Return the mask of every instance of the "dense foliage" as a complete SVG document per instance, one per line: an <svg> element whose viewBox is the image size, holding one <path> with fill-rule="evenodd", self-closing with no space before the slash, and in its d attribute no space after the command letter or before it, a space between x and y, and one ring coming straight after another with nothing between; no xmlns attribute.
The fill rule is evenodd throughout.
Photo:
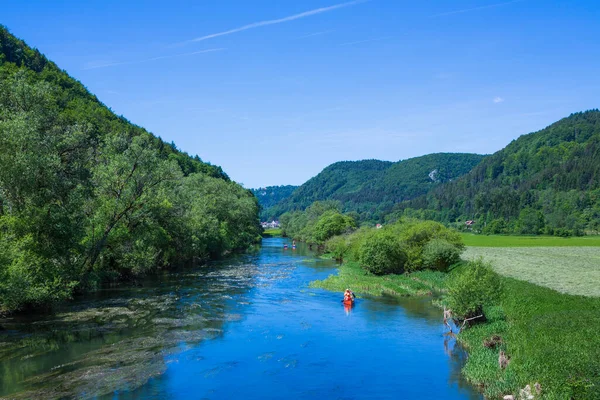
<svg viewBox="0 0 600 400"><path fill-rule="evenodd" d="M280 221L283 235L312 244L322 245L327 240L332 237L355 229L357 225L356 220L353 216L340 213L339 208L339 203L330 201L328 202L316 202L309 207L304 211L297 211L285 214L281 216Z"/></svg>
<svg viewBox="0 0 600 400"><path fill-rule="evenodd" d="M495 273L490 265L481 260L474 260L467 263L454 271L447 282L448 295L447 293L448 304L455 318L459 320L481 316L485 317L484 311L484 307L494 305L500 298L502 289L500 277L497 273Z"/></svg>
<svg viewBox="0 0 600 400"><path fill-rule="evenodd" d="M447 222L459 222L463 227L466 220L475 220L475 230L487 233L547 234L565 236L600 232L600 111L592 110L569 116L538 132L522 136L500 151L486 158L470 172L458 180L441 185L433 189L426 195L398 205L390 220L402 216L410 216Z"/></svg>
<svg viewBox="0 0 600 400"><path fill-rule="evenodd" d="M191 157L111 112L82 86L37 51L30 48L0 27L0 310L14 310L27 306L47 305L67 298L75 291L89 290L105 280L132 277L169 265L205 259L250 246L259 238L258 205L251 192L230 181L220 168L203 162L197 157Z"/></svg>
<svg viewBox="0 0 600 400"><path fill-rule="evenodd" d="M396 274L402 274L405 270L405 265L407 261L407 254L404 248L405 246L390 230L381 230L373 232L367 236L360 246L359 253L359 260L360 264L364 270L375 275Z"/></svg>
<svg viewBox="0 0 600 400"><path fill-rule="evenodd" d="M344 212L356 211L360 216L360 220L380 222L386 214L390 212L394 204L423 195L429 190L441 184L452 180L467 173L482 160L483 156L474 154L438 153L400 161L395 163L375 160L367 160L352 162L346 161L333 164L295 190L291 195L274 206L265 209L264 215L274 218L286 212L305 209L316 201L334 200L340 202L340 209Z"/></svg>
<svg viewBox="0 0 600 400"><path fill-rule="evenodd" d="M261 207L261 211L260 215L261 221L269 221L275 219L278 215L274 216L269 213L268 210L280 202L288 198L298 186L288 185L282 185L280 186L268 186L263 188L251 189L252 192L258 200L259 204Z"/></svg>
<svg viewBox="0 0 600 400"><path fill-rule="evenodd" d="M362 228L351 233L332 237L325 244L325 250L338 260L351 261L357 261L366 271L377 275L392 274L397 274L428 269L442 271L447 271L449 267L460 260L460 255L465 248L459 233L436 222L405 219L379 229L375 228Z"/></svg>

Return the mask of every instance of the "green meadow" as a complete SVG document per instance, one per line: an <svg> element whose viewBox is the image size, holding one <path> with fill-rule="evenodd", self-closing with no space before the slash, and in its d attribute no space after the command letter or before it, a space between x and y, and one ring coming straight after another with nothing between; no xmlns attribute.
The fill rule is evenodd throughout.
<svg viewBox="0 0 600 400"><path fill-rule="evenodd" d="M520 236L498 235L480 235L465 233L462 234L464 245L472 247L530 247L600 247L600 236L568 237L567 238L551 236Z"/></svg>
<svg viewBox="0 0 600 400"><path fill-rule="evenodd" d="M502 275L526 281L538 285L550 288L562 293L586 296L600 297L600 247L508 247L504 248L498 247L467 247L462 259L470 260L481 257L492 264L495 271Z"/></svg>

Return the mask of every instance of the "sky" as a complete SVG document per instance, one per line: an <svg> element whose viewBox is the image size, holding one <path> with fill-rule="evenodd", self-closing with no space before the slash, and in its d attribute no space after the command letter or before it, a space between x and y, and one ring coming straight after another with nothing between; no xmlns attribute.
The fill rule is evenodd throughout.
<svg viewBox="0 0 600 400"><path fill-rule="evenodd" d="M248 0L188 1L43 0L15 1L1 0L0 20L12 33L38 49L83 84L116 113L191 154L223 167L230 177L248 187L303 183L334 161L376 159L395 161L436 152L472 152L486 154L496 152L521 135L538 130L572 113L600 107L600 3L596 0L375 0L365 1L319 0L286 1Z"/></svg>

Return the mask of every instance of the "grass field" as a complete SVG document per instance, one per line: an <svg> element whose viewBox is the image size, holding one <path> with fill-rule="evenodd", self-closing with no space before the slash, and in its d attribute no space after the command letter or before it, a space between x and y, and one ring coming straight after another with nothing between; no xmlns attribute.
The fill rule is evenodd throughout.
<svg viewBox="0 0 600 400"><path fill-rule="evenodd" d="M490 262L495 270L502 275L519 279L556 290L562 293L587 296L600 297L600 247L507 247L503 248L495 247L468 247L462 258L468 260L481 257Z"/></svg>
<svg viewBox="0 0 600 400"><path fill-rule="evenodd" d="M461 234L466 246L481 247L568 247L600 247L600 236L590 236L565 238L550 236L516 236L488 235L465 234Z"/></svg>

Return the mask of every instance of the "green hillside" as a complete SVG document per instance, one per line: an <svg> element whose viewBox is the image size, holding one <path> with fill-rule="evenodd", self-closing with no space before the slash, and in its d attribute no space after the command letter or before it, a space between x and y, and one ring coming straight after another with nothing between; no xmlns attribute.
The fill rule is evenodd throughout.
<svg viewBox="0 0 600 400"><path fill-rule="evenodd" d="M425 196L397 205L395 216L402 214L424 216L446 222L463 221L467 219L475 219L477 229L487 233L506 233L567 235L598 232L600 228L600 111L593 110L573 114L537 132L522 136L498 152L486 158L469 173L456 181L435 188Z"/></svg>
<svg viewBox="0 0 600 400"><path fill-rule="evenodd" d="M207 259L250 246L259 238L258 205L252 193L231 181L221 169L190 156L112 112L84 87L36 50L29 47L0 26L0 312L47 305L69 298L73 293L92 290L105 281L131 279L160 268Z"/></svg>
<svg viewBox="0 0 600 400"><path fill-rule="evenodd" d="M395 163L375 160L347 161L332 164L294 191L291 196L264 212L271 217L277 217L288 211L305 209L315 201L335 200L341 202L341 209L345 212L354 211L359 213L361 220L381 220L386 213L390 212L394 204L420 196L436 186L465 174L481 161L483 155L452 153L438 153L404 160Z"/></svg>
<svg viewBox="0 0 600 400"><path fill-rule="evenodd" d="M261 208L261 221L266 221L269 216L265 211L283 200L288 198L298 186L288 185L282 185L280 186L270 186L251 190L257 199Z"/></svg>

